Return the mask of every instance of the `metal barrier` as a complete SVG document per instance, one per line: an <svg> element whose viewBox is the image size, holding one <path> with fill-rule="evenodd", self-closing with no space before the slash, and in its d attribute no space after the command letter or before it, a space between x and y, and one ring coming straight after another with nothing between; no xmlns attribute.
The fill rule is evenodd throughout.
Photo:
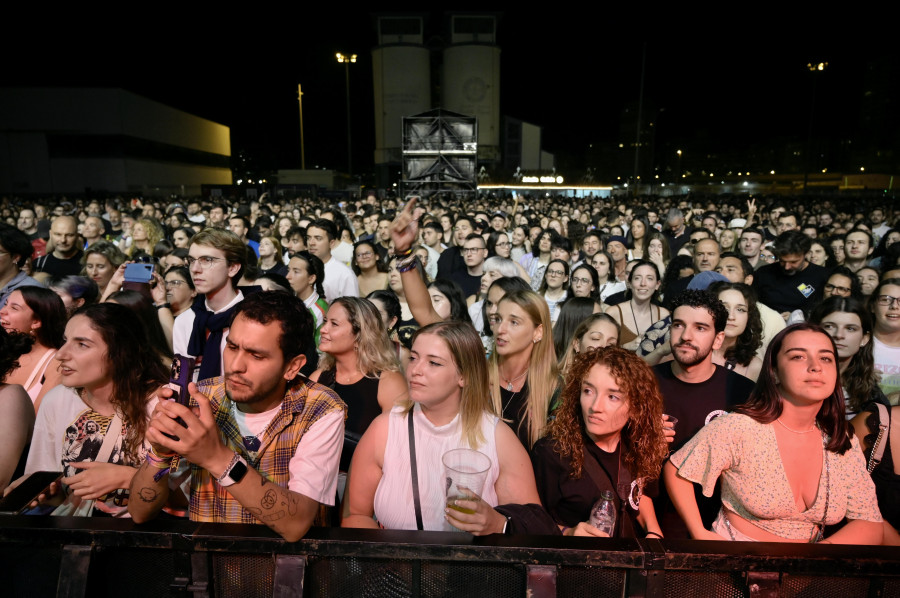
<svg viewBox="0 0 900 598"><path fill-rule="evenodd" d="M475 538L467 534L315 528L302 541L289 544L264 527L159 520L140 526L121 520L0 516L0 591L7 596L58 596L70 598L102 596L282 597L411 597L466 596L489 597L686 597L785 597L838 598L900 596L900 548L886 547L679 541L654 539L626 540L532 536L502 536Z"/></svg>

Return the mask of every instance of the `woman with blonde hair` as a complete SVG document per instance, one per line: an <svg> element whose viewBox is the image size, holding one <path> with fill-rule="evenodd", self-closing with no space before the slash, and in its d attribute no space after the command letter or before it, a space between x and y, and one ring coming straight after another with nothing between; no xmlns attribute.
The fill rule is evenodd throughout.
<svg viewBox="0 0 900 598"><path fill-rule="evenodd" d="M158 242L165 238L164 231L157 221L149 218L141 218L133 225L131 235L132 239L132 243L128 252L128 256L133 256L137 253L142 252L152 256Z"/></svg>
<svg viewBox="0 0 900 598"><path fill-rule="evenodd" d="M618 347L613 346L589 350L577 356L567 376L559 408L546 436L535 445L532 457L541 500L564 534L621 537L651 536L662 537L651 498L645 490L653 495L667 450L662 423L662 397L655 377L649 366L633 353ZM592 507L604 491L611 491L618 515L612 533L602 532L589 523Z"/></svg>
<svg viewBox="0 0 900 598"><path fill-rule="evenodd" d="M550 412L561 386L553 342L549 311L546 303L538 293L531 291L515 291L505 295L499 302L493 325L496 347L489 360L490 388L493 407L511 426L525 447L530 448L542 435Z"/></svg>
<svg viewBox="0 0 900 598"><path fill-rule="evenodd" d="M515 435L497 416L488 392L488 374L478 335L471 325L455 321L445 321L426 326L416 331L406 376L410 387L409 400L377 418L366 432L354 457L348 492L348 513L342 521L343 527L383 527L387 529L462 530L478 535L503 532L508 520L492 507L503 504L537 504L539 500L527 454ZM442 461L443 453L460 448L476 450L490 458L487 480L471 500L458 498L448 507ZM410 459L410 444L415 447L415 460Z"/></svg>
<svg viewBox="0 0 900 598"><path fill-rule="evenodd" d="M333 389L347 405L348 418L345 424L345 446L340 470L347 471L356 443L374 419L379 415L390 411L393 406L407 398L408 391L397 357L376 306L370 300L353 297L340 297L329 306L324 323L320 330L319 350L323 355L318 368L309 378Z"/></svg>

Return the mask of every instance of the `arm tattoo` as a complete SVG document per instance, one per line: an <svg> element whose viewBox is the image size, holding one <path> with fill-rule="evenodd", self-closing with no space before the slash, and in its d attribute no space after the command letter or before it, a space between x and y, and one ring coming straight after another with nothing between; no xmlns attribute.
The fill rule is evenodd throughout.
<svg viewBox="0 0 900 598"><path fill-rule="evenodd" d="M148 503L152 503L156 501L159 495L158 491L156 489L149 487L145 487L140 489L138 493L138 497L144 502Z"/></svg>

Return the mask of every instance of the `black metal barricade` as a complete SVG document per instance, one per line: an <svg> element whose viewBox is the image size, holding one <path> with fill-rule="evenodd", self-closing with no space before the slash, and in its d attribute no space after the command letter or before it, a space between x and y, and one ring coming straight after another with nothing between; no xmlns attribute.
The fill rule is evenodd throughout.
<svg viewBox="0 0 900 598"><path fill-rule="evenodd" d="M408 597L470 596L477 597L683 597L783 597L838 598L900 596L900 548L644 540L620 540L525 536L474 538L466 534L315 528L302 541L288 544L264 527L160 521L138 526L131 522L93 518L0 517L0 594L7 596L41 596L204 597Z"/></svg>

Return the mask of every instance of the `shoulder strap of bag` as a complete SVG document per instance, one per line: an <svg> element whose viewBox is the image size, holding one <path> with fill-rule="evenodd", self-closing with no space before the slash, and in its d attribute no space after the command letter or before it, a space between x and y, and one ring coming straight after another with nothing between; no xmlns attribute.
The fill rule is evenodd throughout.
<svg viewBox="0 0 900 598"><path fill-rule="evenodd" d="M413 415L414 407L408 413L408 433L410 457L410 463L412 487L416 520L418 530L424 530L422 515L417 472Z"/></svg>

